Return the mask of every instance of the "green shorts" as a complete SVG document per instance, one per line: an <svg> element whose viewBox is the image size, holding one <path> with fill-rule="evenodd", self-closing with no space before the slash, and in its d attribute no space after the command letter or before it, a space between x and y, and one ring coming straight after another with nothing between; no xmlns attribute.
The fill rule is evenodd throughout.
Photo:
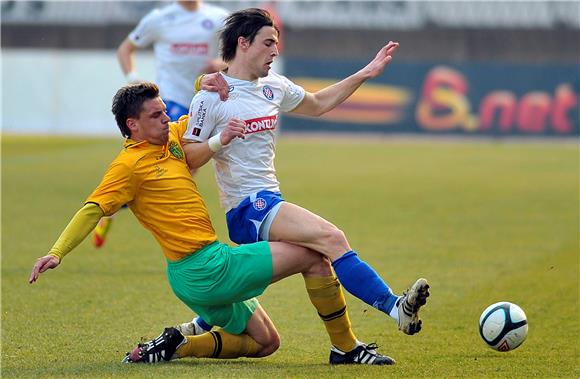
<svg viewBox="0 0 580 379"><path fill-rule="evenodd" d="M241 334L246 328L247 323L259 304L255 297L261 295L271 282L272 278L272 258L270 248L267 242L261 242L233 247L219 242L215 242L176 262L168 261L167 270L167 277L172 288L177 297L209 324L221 327L230 334Z"/></svg>

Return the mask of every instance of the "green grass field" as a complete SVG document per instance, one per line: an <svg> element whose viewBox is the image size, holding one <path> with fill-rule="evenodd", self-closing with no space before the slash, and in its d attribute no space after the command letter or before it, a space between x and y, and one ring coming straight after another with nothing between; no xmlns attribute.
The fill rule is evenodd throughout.
<svg viewBox="0 0 580 379"><path fill-rule="evenodd" d="M2 377L170 378L389 377L541 378L579 377L579 150L576 144L531 142L527 143L443 142L368 140L281 138L276 162L285 198L304 206L332 221L345 231L352 246L399 292L421 275L430 280L432 296L422 314L425 329L418 335L405 337L387 317L349 295L348 301L353 327L360 340L379 343L380 351L398 360L393 367L328 367L329 342L321 323L308 300L301 277L292 277L270 287L260 300L282 334L282 348L272 356L260 360L244 359L226 361L186 359L157 366L120 364L123 355L141 339L156 337L164 326L191 319L192 313L173 295L165 278L165 259L153 238L141 227L128 210L117 215L106 248L97 251L88 240L67 257L58 269L45 273L34 286L26 283L35 258L45 254L66 224L98 182L121 145L120 139L41 138L3 137L2 150ZM478 334L478 316L487 305L501 300L516 302L526 311L529 322L528 340L514 352L499 353L485 347ZM212 169L206 166L196 177L220 236L227 242L226 224L218 205Z"/></svg>

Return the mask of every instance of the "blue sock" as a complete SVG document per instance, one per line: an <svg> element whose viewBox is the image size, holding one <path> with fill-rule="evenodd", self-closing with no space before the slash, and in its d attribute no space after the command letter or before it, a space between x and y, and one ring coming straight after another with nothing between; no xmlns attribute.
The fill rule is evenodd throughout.
<svg viewBox="0 0 580 379"><path fill-rule="evenodd" d="M202 328L207 331L209 331L211 330L213 326L208 324L199 316L195 318L195 322Z"/></svg>
<svg viewBox="0 0 580 379"><path fill-rule="evenodd" d="M369 266L366 262L362 261L354 251L349 251L332 263L332 265L341 284L348 292L370 305L378 309L387 314L390 312L398 298L372 267Z"/></svg>

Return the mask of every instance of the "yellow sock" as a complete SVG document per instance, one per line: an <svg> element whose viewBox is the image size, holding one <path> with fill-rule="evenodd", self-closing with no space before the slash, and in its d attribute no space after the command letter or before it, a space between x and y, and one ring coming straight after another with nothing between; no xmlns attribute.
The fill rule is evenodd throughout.
<svg viewBox="0 0 580 379"><path fill-rule="evenodd" d="M208 358L227 358L250 357L255 356L262 347L247 334L233 335L226 332L220 329L199 335L193 336L186 336L187 342L179 347L176 352L179 358L187 357Z"/></svg>
<svg viewBox="0 0 580 379"><path fill-rule="evenodd" d="M330 276L326 277L304 277L306 288L312 303L315 307L326 328L332 344L336 347L344 351L351 351L356 345L356 338L352 330L350 321L346 307L346 301L340 284L335 276Z"/></svg>

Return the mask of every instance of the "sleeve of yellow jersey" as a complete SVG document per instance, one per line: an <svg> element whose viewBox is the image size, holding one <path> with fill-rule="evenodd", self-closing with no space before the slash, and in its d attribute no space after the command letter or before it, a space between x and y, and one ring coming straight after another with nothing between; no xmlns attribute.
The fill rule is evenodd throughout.
<svg viewBox="0 0 580 379"><path fill-rule="evenodd" d="M56 257L60 260L82 242L91 232L95 227L100 219L104 214L100 207L94 203L86 203L73 217L58 239L50 250L48 254Z"/></svg>
<svg viewBox="0 0 580 379"><path fill-rule="evenodd" d="M189 120L189 115L182 115L175 124L177 124L175 126L178 138L181 144L183 135L187 129Z"/></svg>

